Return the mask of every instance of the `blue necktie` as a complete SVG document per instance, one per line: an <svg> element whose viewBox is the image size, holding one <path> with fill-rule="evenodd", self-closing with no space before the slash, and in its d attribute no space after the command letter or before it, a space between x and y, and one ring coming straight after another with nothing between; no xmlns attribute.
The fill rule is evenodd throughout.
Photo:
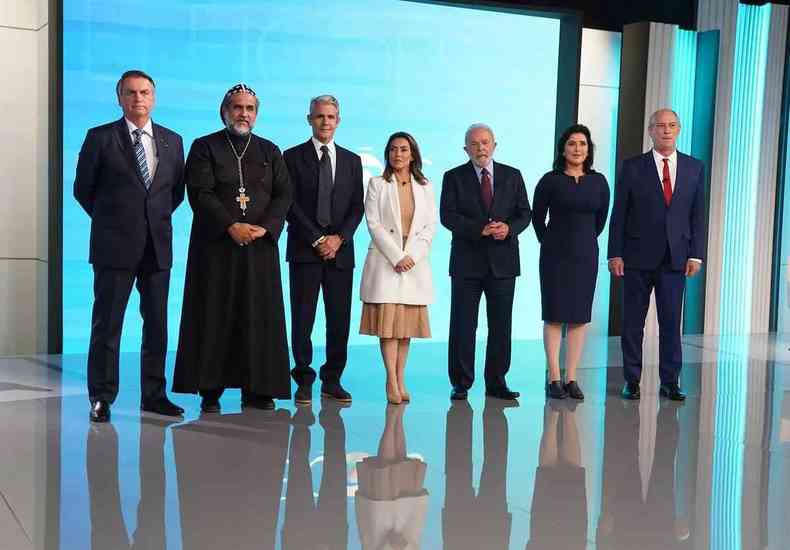
<svg viewBox="0 0 790 550"><path fill-rule="evenodd" d="M139 170L147 190L150 186L152 181L148 167L144 148L141 140L141 136L145 132L141 129L136 129L133 131L134 137L133 145L137 163Z"/></svg>

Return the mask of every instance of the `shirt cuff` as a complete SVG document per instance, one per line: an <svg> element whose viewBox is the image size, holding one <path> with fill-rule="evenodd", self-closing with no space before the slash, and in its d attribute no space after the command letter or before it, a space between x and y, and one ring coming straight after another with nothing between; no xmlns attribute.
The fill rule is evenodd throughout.
<svg viewBox="0 0 790 550"><path fill-rule="evenodd" d="M692 261L701 264L703 263L702 259L696 258L689 258L689 261Z"/></svg>

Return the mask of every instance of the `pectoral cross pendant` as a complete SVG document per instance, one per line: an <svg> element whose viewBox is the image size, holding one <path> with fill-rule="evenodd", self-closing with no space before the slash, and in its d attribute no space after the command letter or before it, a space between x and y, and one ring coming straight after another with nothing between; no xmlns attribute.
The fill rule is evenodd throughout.
<svg viewBox="0 0 790 550"><path fill-rule="evenodd" d="M246 187L245 189L241 163L241 159L239 157L238 162L238 168L240 183L238 190L239 194L236 198L236 202L238 203L240 208L242 212L242 216L246 216L247 203L251 202L251 198L246 194Z"/></svg>

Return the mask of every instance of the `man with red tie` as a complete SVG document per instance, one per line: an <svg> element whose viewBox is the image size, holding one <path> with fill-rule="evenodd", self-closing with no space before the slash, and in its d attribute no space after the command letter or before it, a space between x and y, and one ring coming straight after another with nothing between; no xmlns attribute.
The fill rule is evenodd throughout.
<svg viewBox="0 0 790 550"><path fill-rule="evenodd" d="M686 399L678 384L682 361L680 333L685 278L695 276L701 269L705 246L705 199L704 166L702 162L675 150L681 126L677 113L668 109L660 109L651 115L647 129L654 149L644 154L624 161L617 183L609 233L608 262L609 271L615 276L624 278L622 346L625 384L621 395L627 399L639 399L644 328L651 292L655 290L657 315L659 327L659 358L660 394L673 400L680 401Z"/></svg>
<svg viewBox="0 0 790 550"><path fill-rule="evenodd" d="M465 400L474 381L475 343L480 299L485 294L488 326L484 374L486 396L513 401L520 395L508 387L505 378L511 363L512 311L516 277L520 276L520 262L518 236L531 222L531 210L524 181L519 170L493 160L496 143L493 130L485 124L473 124L466 132L464 149L471 160L444 173L440 204L440 222L452 232L449 272L452 280L448 362L449 377L452 386L451 400Z"/></svg>

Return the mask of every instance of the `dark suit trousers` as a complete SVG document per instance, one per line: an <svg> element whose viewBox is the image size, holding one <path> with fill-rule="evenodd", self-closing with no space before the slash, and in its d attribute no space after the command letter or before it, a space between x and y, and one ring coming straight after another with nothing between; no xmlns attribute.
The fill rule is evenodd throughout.
<svg viewBox="0 0 790 550"><path fill-rule="evenodd" d="M490 275L480 278L451 277L451 304L449 338L449 378L453 387L467 389L471 387L474 381L475 342L480 298L485 293L488 324L488 334L484 374L486 389L495 390L502 388L506 385L505 376L510 367L511 355L512 310L516 277L498 279Z"/></svg>
<svg viewBox="0 0 790 550"><path fill-rule="evenodd" d="M320 379L327 383L339 382L347 360L347 345L349 336L353 277L353 269L342 270L337 268L334 260L322 263L289 263L291 318L291 337L292 349L295 365L291 372L293 379L300 385L313 383L316 377L316 372L311 366L313 355L311 336L315 320L319 290L322 290L326 320L326 360L320 369Z"/></svg>
<svg viewBox="0 0 790 550"><path fill-rule="evenodd" d="M624 377L627 382L640 383L642 367L642 347L644 335L644 326L649 305L651 292L655 289L656 305L659 328L659 375L662 383L677 383L682 363L681 338L681 319L685 278L684 271L673 271L666 262L656 270L625 269L623 291L623 330L621 341L624 369Z"/></svg>
<svg viewBox="0 0 790 550"><path fill-rule="evenodd" d="M160 398L165 395L165 361L167 345L167 304L170 270L159 270L150 236L142 260L135 270L107 268L94 265L94 300L88 364L88 388L91 401L103 400L111 403L117 398L119 383L119 349L124 315L134 281L140 295L140 312L143 319L143 332L141 350L141 397L143 401Z"/></svg>

